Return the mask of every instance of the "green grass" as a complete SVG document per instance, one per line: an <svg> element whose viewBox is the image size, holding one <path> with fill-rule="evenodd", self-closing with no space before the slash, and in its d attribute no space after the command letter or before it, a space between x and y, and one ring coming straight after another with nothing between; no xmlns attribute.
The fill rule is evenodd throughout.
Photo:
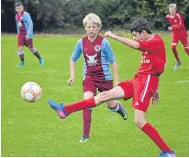
<svg viewBox="0 0 189 158"><path fill-rule="evenodd" d="M82 133L82 116L80 111L71 115L71 116L64 120L59 119L55 112L51 110L47 103L47 98L52 98L58 101L62 101L69 103L83 98L82 89L82 79L81 75L83 66L83 60L81 56L76 65L76 79L74 85L70 87L66 83L69 77L69 61L73 48L80 37L64 36L57 36L51 37L41 36L34 38L34 43L45 60L45 65L40 67L37 59L25 48L25 66L21 68L15 67L19 62L17 55L16 36L10 36L2 35L2 73L2 102L1 106L2 110L2 147L1 156L21 157L34 156L40 157L45 156L97 156L114 156L119 157L124 156L126 157L131 156L148 157L157 156L160 151L148 137L137 128L133 122L133 110L131 107L131 99L127 102L121 101L127 109L129 114L129 119L125 122L116 114L112 113L106 108L105 104L98 107L93 110L93 116L90 141L86 143L78 143ZM181 44L178 45L178 50L183 64L179 71L173 71L173 67L175 62L171 49L171 36L166 34L163 37L165 41L167 52L167 64L165 72L162 76L160 82L160 95L161 97L160 104L156 106L151 106L147 113L147 120L154 125L166 141L175 151L178 156L189 156L189 75L189 59L183 49ZM141 52L131 49L116 41L110 40L113 49L117 59L120 77L120 80L130 79L135 74L140 62ZM35 81L42 87L43 93L42 99L33 104L28 103L22 100L20 94L21 85L29 81Z"/></svg>

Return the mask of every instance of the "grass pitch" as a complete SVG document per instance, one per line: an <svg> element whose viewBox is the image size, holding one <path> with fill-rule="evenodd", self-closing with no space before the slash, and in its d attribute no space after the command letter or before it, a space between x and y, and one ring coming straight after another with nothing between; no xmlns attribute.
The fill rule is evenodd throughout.
<svg viewBox="0 0 189 158"><path fill-rule="evenodd" d="M160 151L149 138L134 125L133 120L133 110L131 107L131 100L127 102L121 101L124 106L128 111L129 116L128 120L124 121L116 114L111 112L107 109L105 104L93 109L93 115L91 133L91 139L86 143L79 143L82 133L82 117L81 112L74 113L64 120L59 119L55 112L51 110L47 102L47 98L52 98L57 101L62 101L66 103L70 103L83 98L82 89L82 78L83 60L81 56L76 65L76 79L73 86L68 86L66 81L70 78L69 67L69 61L73 48L80 37L68 36L39 36L34 39L34 44L45 60L45 65L41 67L37 59L25 47L25 66L20 68L15 67L19 62L17 55L16 36L10 36L2 35L2 42L1 62L2 66L2 85L1 89L2 95L1 101L2 119L2 144L1 155L5 157L12 156L12 157L21 156L25 157L30 156L40 157L45 156L49 156L53 157L58 156L64 157L65 156L110 156L119 157L123 156L128 157L132 156L143 157L153 157L158 155ZM165 72L161 77L160 82L160 104L156 106L151 106L147 113L147 120L155 126L162 136L179 157L184 156L189 156L189 74L189 58L183 49L181 44L177 45L182 64L178 71L174 71L173 67L176 62L171 49L171 35L164 34L163 37L165 41L167 53L167 64ZM141 55L140 51L129 48L118 42L109 39L116 56L119 70L120 80L130 79L135 74L140 63ZM36 82L41 86L43 93L42 99L33 104L28 103L21 99L20 92L21 86L27 81L32 81Z"/></svg>

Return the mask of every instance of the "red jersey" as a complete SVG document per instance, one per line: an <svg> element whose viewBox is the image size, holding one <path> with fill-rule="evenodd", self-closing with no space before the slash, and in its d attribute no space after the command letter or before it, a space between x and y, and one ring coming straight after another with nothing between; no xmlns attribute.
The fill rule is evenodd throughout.
<svg viewBox="0 0 189 158"><path fill-rule="evenodd" d="M143 51L142 56L141 64L138 70L137 74L150 74L158 76L162 74L163 73L166 62L166 57L165 46L163 41L161 37L158 34L154 35L153 35L151 39L138 42L140 43L140 50Z"/></svg>
<svg viewBox="0 0 189 158"><path fill-rule="evenodd" d="M169 22L171 24L173 36L176 36L182 38L187 36L187 33L185 27L183 18L181 14L180 13L176 13L173 17L169 15L166 16L166 18Z"/></svg>

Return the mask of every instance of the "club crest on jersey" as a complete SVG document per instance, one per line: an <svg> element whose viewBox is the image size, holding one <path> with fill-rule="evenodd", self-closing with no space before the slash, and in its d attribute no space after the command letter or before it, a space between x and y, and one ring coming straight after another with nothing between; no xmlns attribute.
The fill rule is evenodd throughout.
<svg viewBox="0 0 189 158"><path fill-rule="evenodd" d="M89 66L96 66L97 64L97 60L94 58L98 55L97 54L91 55L91 56L87 54L86 55L88 59L87 62Z"/></svg>
<svg viewBox="0 0 189 158"><path fill-rule="evenodd" d="M175 24L177 21L178 20L174 20Z"/></svg>
<svg viewBox="0 0 189 158"><path fill-rule="evenodd" d="M97 44L94 48L95 52L99 52L101 49L102 48L98 45Z"/></svg>

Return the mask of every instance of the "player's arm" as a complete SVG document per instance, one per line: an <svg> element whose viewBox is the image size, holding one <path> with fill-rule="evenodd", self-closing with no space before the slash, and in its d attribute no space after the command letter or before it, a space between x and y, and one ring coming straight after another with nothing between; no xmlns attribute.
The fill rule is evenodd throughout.
<svg viewBox="0 0 189 158"><path fill-rule="evenodd" d="M126 38L118 36L114 34L110 31L109 31L105 33L105 36L109 37L118 41L119 41L124 44L128 46L129 47L136 49L139 49L140 48L140 44L136 41Z"/></svg>
<svg viewBox="0 0 189 158"><path fill-rule="evenodd" d="M82 40L79 40L76 45L73 51L72 55L70 59L70 77L68 81L66 82L70 85L72 85L75 79L75 64L77 60L80 56L82 52Z"/></svg>
<svg viewBox="0 0 189 158"><path fill-rule="evenodd" d="M160 97L159 92L159 90L155 90L157 91L153 92L151 100L151 102L153 105L158 104L159 104Z"/></svg>
<svg viewBox="0 0 189 158"><path fill-rule="evenodd" d="M119 81L119 77L117 64L116 61L115 56L112 49L110 44L109 43L106 39L104 39L102 44L103 46L102 45L103 50L101 51L104 51L106 55L107 59L111 64L112 65L112 69L114 77L114 81L115 85L118 85Z"/></svg>
<svg viewBox="0 0 189 158"><path fill-rule="evenodd" d="M25 13L23 19L24 17L24 21L28 24L28 30L27 31L26 38L30 39L31 37L32 39L33 33L33 23L31 17L29 13Z"/></svg>
<svg viewBox="0 0 189 158"><path fill-rule="evenodd" d="M171 23L169 19L169 15L167 15L166 18L170 25L168 28L169 31L172 31L172 28Z"/></svg>
<svg viewBox="0 0 189 158"><path fill-rule="evenodd" d="M70 85L72 85L75 79L75 61L71 60L70 61L70 77L67 83Z"/></svg>
<svg viewBox="0 0 189 158"><path fill-rule="evenodd" d="M119 83L119 77L117 64L118 63L114 62L112 64L112 69L114 76L114 83L116 87Z"/></svg>

